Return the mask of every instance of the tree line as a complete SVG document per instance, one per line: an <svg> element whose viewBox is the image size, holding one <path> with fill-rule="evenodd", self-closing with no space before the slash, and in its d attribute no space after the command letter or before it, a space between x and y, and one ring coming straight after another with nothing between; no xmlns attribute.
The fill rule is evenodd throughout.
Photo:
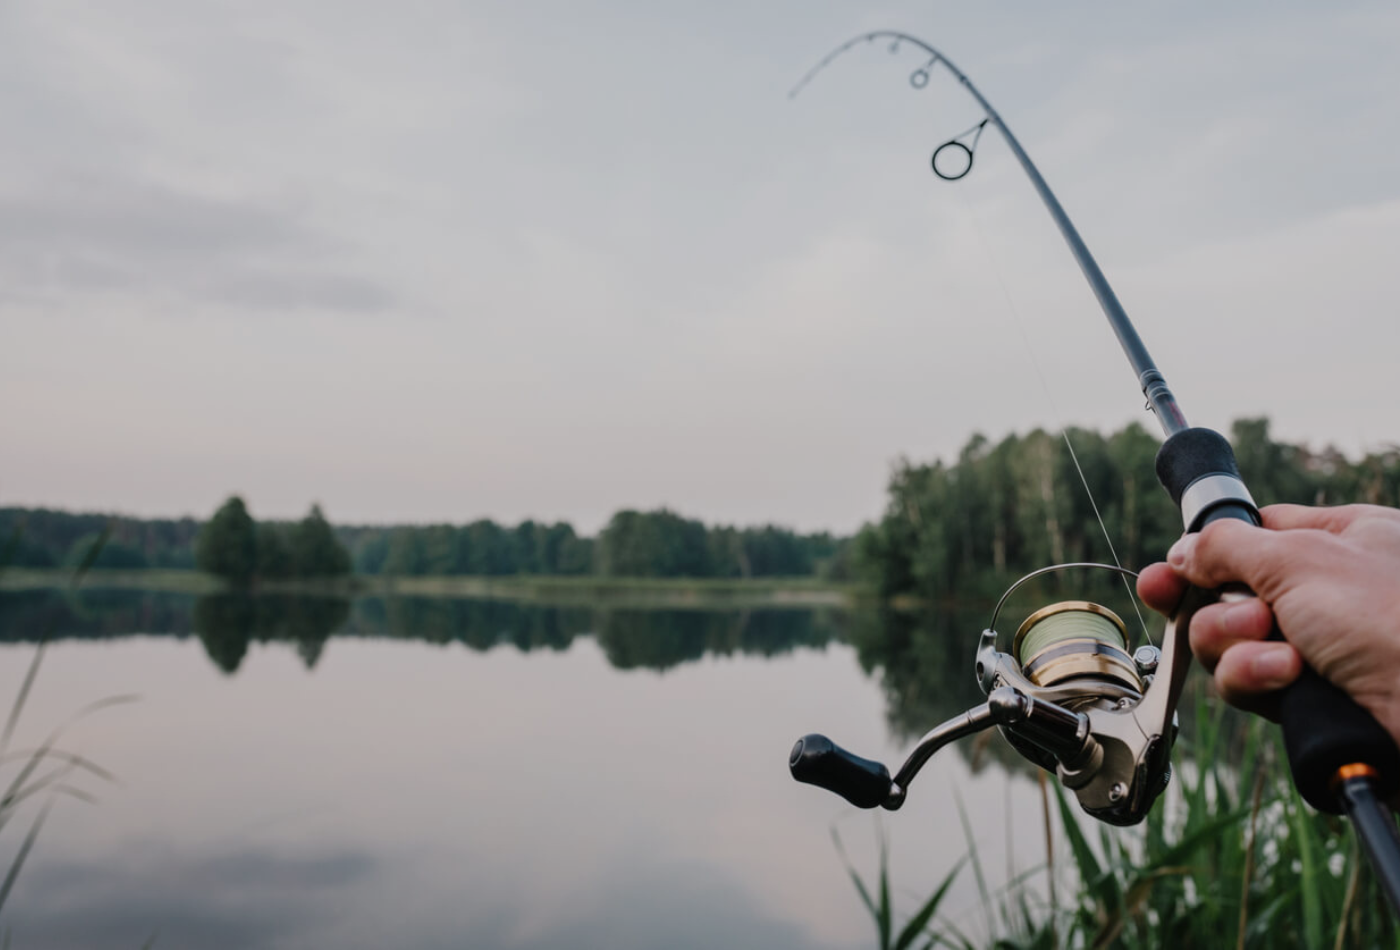
<svg viewBox="0 0 1400 950"><path fill-rule="evenodd" d="M0 565L36 568L76 567L103 532L110 532L94 567L135 569L148 568L190 569L195 566L194 550L201 523L194 518L168 519L114 518L108 515L76 513L41 508L33 509L8 507L0 509Z"/></svg>
<svg viewBox="0 0 1400 950"><path fill-rule="evenodd" d="M350 552L335 535L319 506L314 504L305 518L291 525L268 521L255 522L241 497L233 496L226 501L200 531L196 541L195 562L199 569L222 577L243 587L255 580L273 580L343 576L351 572Z"/></svg>
<svg viewBox="0 0 1400 950"><path fill-rule="evenodd" d="M885 596L908 595L937 599L994 593L1022 574L1053 563L1114 560L1074 462L1061 435L1036 430L1026 435L1011 435L996 444L979 434L968 440L955 461L917 464L902 459L891 473L883 518L862 528L854 543L855 572ZM1180 515L1155 479L1153 463L1159 442L1136 423L1108 435L1081 429L1067 430L1079 464L1122 565L1135 569L1162 558L1181 531ZM1353 462L1334 448L1318 451L1272 440L1267 418L1236 420L1230 434L1242 475L1258 503L1340 504L1354 501L1400 506L1400 447L1389 447Z"/></svg>
<svg viewBox="0 0 1400 950"><path fill-rule="evenodd" d="M0 566L52 568L77 565L103 531L110 531L95 568L199 568L243 586L259 579L311 578L355 574L397 576L452 575L495 576L522 575L666 578L757 578L818 576L833 580L848 579L850 539L823 532L806 534L772 524L755 527L711 526L666 509L618 512L594 538L578 534L569 523L526 520L509 527L484 518L464 525L332 526L317 505L300 522L256 521L242 498L230 497L207 522L147 520L24 508L0 508Z"/></svg>
<svg viewBox="0 0 1400 950"><path fill-rule="evenodd" d="M735 578L819 576L845 578L848 540L825 533L804 534L773 525L754 527L710 526L663 508L651 511L624 510L616 513L596 537L581 536L567 522L549 523L526 520L512 527L481 519L466 525L439 524L426 526L346 527L337 531L350 550L356 572L371 575L539 575L661 578Z"/></svg>

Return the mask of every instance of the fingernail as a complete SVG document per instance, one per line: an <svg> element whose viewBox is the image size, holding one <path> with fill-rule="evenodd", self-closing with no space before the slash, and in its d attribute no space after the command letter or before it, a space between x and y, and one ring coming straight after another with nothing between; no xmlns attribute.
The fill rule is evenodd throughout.
<svg viewBox="0 0 1400 950"><path fill-rule="evenodd" d="M1296 671L1293 648L1285 644L1276 644L1259 651L1251 663L1251 673L1262 688L1275 689L1283 687L1296 678Z"/></svg>
<svg viewBox="0 0 1400 950"><path fill-rule="evenodd" d="M1187 534L1182 537L1169 549L1167 557L1169 563L1174 567L1179 567L1183 566L1193 551L1197 538L1195 534Z"/></svg>

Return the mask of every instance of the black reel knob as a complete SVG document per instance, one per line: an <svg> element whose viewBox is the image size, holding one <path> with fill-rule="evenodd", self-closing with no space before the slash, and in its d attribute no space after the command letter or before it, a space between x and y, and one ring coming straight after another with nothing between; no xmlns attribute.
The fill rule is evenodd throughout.
<svg viewBox="0 0 1400 950"><path fill-rule="evenodd" d="M798 740L791 751L789 763L791 774L797 781L818 786L838 794L857 807L872 808L885 804L891 797L891 777L886 765L854 755L838 746L825 736L810 734Z"/></svg>

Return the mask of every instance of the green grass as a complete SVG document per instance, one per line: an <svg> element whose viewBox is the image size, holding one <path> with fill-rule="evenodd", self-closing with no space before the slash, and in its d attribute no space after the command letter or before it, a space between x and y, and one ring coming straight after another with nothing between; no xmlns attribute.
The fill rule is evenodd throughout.
<svg viewBox="0 0 1400 950"><path fill-rule="evenodd" d="M144 590L174 593L204 594L226 590L226 584L217 577L196 571L167 569L128 570L98 569L90 570L74 584L71 570L65 569L44 569L10 568L0 574L0 590L14 591L50 588L98 588Z"/></svg>
<svg viewBox="0 0 1400 950"><path fill-rule="evenodd" d="M380 578L371 579L366 589L377 592L432 596L454 596L492 598L567 605L613 604L631 607L793 606L798 607L843 606L852 602L854 590L809 578L736 580L519 576L488 577L440 576Z"/></svg>
<svg viewBox="0 0 1400 950"><path fill-rule="evenodd" d="M1125 830L1092 822L1054 780L1047 783L1046 834L1059 840L1069 859L1035 869L996 892L989 891L969 831L967 861L979 879L984 937L972 938L953 919L935 914L923 922L921 950L932 947L1052 950L1137 950L1141 948L1362 948L1399 946L1394 919L1346 821L1311 811L1293 788L1276 728L1258 720L1201 708L1192 734L1179 744L1173 787L1140 827ZM862 883L857 889L876 920L879 947L886 948L895 922L882 922ZM933 889L941 904L948 880Z"/></svg>
<svg viewBox="0 0 1400 950"><path fill-rule="evenodd" d="M942 903L964 862L958 862L933 892L896 932L888 866L888 842L882 831L879 842L879 877L873 893L847 856L838 834L833 827L832 833L833 841L864 906L877 927L879 950L909 950L917 945L921 948L932 947L934 938L928 932L929 925Z"/></svg>

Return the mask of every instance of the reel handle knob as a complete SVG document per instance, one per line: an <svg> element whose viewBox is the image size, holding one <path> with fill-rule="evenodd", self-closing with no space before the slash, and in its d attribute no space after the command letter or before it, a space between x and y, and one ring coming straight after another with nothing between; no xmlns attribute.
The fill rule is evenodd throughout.
<svg viewBox="0 0 1400 950"><path fill-rule="evenodd" d="M857 756L838 746L825 736L810 733L798 740L791 751L789 763L791 774L797 781L818 786L838 794L857 807L871 809L884 804L891 798L892 784L890 773L885 765Z"/></svg>

